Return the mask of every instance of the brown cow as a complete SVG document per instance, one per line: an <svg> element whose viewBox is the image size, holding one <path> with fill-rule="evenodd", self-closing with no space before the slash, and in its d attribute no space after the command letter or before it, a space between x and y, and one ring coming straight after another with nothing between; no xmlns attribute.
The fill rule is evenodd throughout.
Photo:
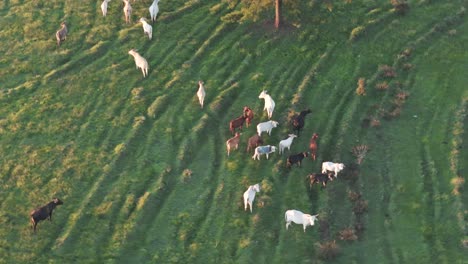
<svg viewBox="0 0 468 264"><path fill-rule="evenodd" d="M315 132L310 140L310 144L309 145L311 158L312 160L316 160L316 155L318 146L317 145L316 139L318 139L318 134L316 133Z"/></svg>
<svg viewBox="0 0 468 264"><path fill-rule="evenodd" d="M251 149L254 149L259 146L263 144L264 143L262 138L256 134L254 136L250 137L248 141L247 152L250 152Z"/></svg>
<svg viewBox="0 0 468 264"><path fill-rule="evenodd" d="M248 128L251 123L252 119L254 118L254 114L252 110L252 109L247 106L244 106L243 113L243 114L246 119L246 124Z"/></svg>
<svg viewBox="0 0 468 264"><path fill-rule="evenodd" d="M243 125L246 119L247 118L243 115L239 117L230 121L230 125L229 123L231 133L234 135L235 131L236 128L240 128L241 131L243 126Z"/></svg>

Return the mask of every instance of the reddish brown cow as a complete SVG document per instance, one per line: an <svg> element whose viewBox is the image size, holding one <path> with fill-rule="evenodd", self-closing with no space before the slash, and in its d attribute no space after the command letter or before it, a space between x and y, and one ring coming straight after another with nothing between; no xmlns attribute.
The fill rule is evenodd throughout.
<svg viewBox="0 0 468 264"><path fill-rule="evenodd" d="M316 160L317 146L317 144L316 139L318 138L318 134L316 133L315 132L310 140L310 144L309 145L311 158L312 160Z"/></svg>
<svg viewBox="0 0 468 264"><path fill-rule="evenodd" d="M250 152L251 149L254 149L259 146L264 144L262 143L264 143L262 138L256 134L254 136L250 137L248 141L247 152Z"/></svg>
<svg viewBox="0 0 468 264"><path fill-rule="evenodd" d="M243 115L246 119L246 124L248 128L251 123L252 119L254 118L254 114L252 110L247 106L244 106L243 113Z"/></svg>
<svg viewBox="0 0 468 264"><path fill-rule="evenodd" d="M241 131L246 118L243 115L239 117L230 121L230 125L229 123L231 133L234 135L235 131L236 128L240 128Z"/></svg>

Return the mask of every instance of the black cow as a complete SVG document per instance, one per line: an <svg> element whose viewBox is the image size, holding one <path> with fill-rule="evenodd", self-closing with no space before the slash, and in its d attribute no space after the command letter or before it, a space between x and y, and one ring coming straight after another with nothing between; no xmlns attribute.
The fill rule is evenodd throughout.
<svg viewBox="0 0 468 264"><path fill-rule="evenodd" d="M316 183L322 183L322 189L324 186L325 188L328 181L333 181L333 174L331 173L326 174L320 173L312 173L307 176L307 178L310 182L310 188L312 188L313 184Z"/></svg>
<svg viewBox="0 0 468 264"><path fill-rule="evenodd" d="M291 167L293 164L298 163L299 168L303 159L304 158L306 157L310 154L307 152L303 152L294 155L290 155L287 159L287 164L286 162L287 167Z"/></svg>
<svg viewBox="0 0 468 264"><path fill-rule="evenodd" d="M44 220L48 218L50 222L52 218L53 209L54 210L56 206L64 204L61 200L57 198L53 198L53 200L46 205L35 209L30 213L31 218L32 228L34 229L34 233L36 231L36 227L39 221Z"/></svg>
<svg viewBox="0 0 468 264"><path fill-rule="evenodd" d="M304 127L305 121L305 116L310 113L311 113L311 111L310 109L306 109L308 110L301 111L299 115L294 118L292 123L293 127L293 131L297 131L297 135L300 136L300 130Z"/></svg>

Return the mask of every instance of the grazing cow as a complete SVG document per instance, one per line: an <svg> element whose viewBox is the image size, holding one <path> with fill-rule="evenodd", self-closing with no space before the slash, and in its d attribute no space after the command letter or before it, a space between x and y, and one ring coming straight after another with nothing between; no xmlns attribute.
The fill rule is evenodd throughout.
<svg viewBox="0 0 468 264"><path fill-rule="evenodd" d="M311 139L310 138L309 150L310 148L311 159L315 161L316 159L317 148L318 148L317 144L316 139L318 139L318 134L314 133Z"/></svg>
<svg viewBox="0 0 468 264"><path fill-rule="evenodd" d="M250 210L252 214L252 204L255 198L256 193L260 191L260 187L259 184L254 184L256 185L252 185L244 192L243 196L244 200L244 208L246 212L248 205L250 206Z"/></svg>
<svg viewBox="0 0 468 264"><path fill-rule="evenodd" d="M262 138L256 134L254 136L250 137L248 141L247 152L250 152L250 149L253 149L263 144L264 143Z"/></svg>
<svg viewBox="0 0 468 264"><path fill-rule="evenodd" d="M105 17L107 13L108 3L109 2L112 0L104 0L101 5L101 10L104 17Z"/></svg>
<svg viewBox="0 0 468 264"><path fill-rule="evenodd" d="M246 124L248 128L251 123L252 119L254 118L254 114L252 110L252 109L247 106L244 106L243 113L243 114L246 118Z"/></svg>
<svg viewBox="0 0 468 264"><path fill-rule="evenodd" d="M240 133L236 132L234 137L227 140L226 143L228 157L230 154L231 149L236 149L237 151L240 139Z"/></svg>
<svg viewBox="0 0 468 264"><path fill-rule="evenodd" d="M203 108L204 100L204 99L206 95L205 89L204 88L203 81L200 80L198 83L199 83L199 88L197 92L197 94L201 108Z"/></svg>
<svg viewBox="0 0 468 264"><path fill-rule="evenodd" d="M268 115L268 118L271 119L275 107L275 103L271 96L266 93L268 92L264 90L260 93L259 97L260 99L264 99L264 109L262 110L266 110Z"/></svg>
<svg viewBox="0 0 468 264"><path fill-rule="evenodd" d="M230 121L229 126L231 133L234 134L236 128L240 128L240 130L242 130L244 122L245 122L245 116L241 115L243 116L241 116Z"/></svg>
<svg viewBox="0 0 468 264"><path fill-rule="evenodd" d="M267 145L265 146L260 146L255 148L255 151L253 157L252 155L252 159L256 159L260 160L260 155L265 154L267 159L269 158L269 154L272 153L274 153L276 151L276 147L274 146Z"/></svg>
<svg viewBox="0 0 468 264"><path fill-rule="evenodd" d="M293 222L297 224L301 224L303 225L304 233L305 231L307 226L314 226L315 220L317 220L318 214L315 215L305 214L300 211L296 210L288 210L285 212L286 228L287 230L292 221Z"/></svg>
<svg viewBox="0 0 468 264"><path fill-rule="evenodd" d="M311 113L311 111L310 109L306 109L308 110L301 111L299 115L295 117L292 123L293 125L293 131L297 131L297 135L300 136L300 131L304 126L305 120L305 116L310 113Z"/></svg>
<svg viewBox="0 0 468 264"><path fill-rule="evenodd" d="M155 22L159 11L159 7L158 6L159 0L154 0L150 7L149 6L149 10L152 22L154 23Z"/></svg>
<svg viewBox="0 0 468 264"><path fill-rule="evenodd" d="M322 173L326 173L329 171L334 172L334 177L337 178L337 176L338 172L342 171L345 167L346 166L342 163L335 163L327 161L322 163Z"/></svg>
<svg viewBox="0 0 468 264"><path fill-rule="evenodd" d="M270 120L270 121L259 123L257 126L257 133L260 137L262 132L266 132L270 135L273 128L275 128L280 124L276 121L274 121Z"/></svg>
<svg viewBox="0 0 468 264"><path fill-rule="evenodd" d="M279 155L280 153L281 155L286 147L289 151L290 149L290 147L293 141L293 139L297 137L295 134L289 134L287 139L283 140L280 141L279 146Z"/></svg>
<svg viewBox="0 0 468 264"><path fill-rule="evenodd" d="M301 163L303 159L309 155L309 153L307 152L301 152L303 153L294 154L296 155L291 155L287 158L287 162L286 163L287 167L291 167L293 164L297 163L300 168L301 164Z"/></svg>
<svg viewBox="0 0 468 264"><path fill-rule="evenodd" d="M56 32L56 36L57 44L59 47L61 43L62 42L66 39L68 32L68 30L65 22L62 22L61 25L61 29Z"/></svg>
<svg viewBox="0 0 468 264"><path fill-rule="evenodd" d="M137 70L139 67L142 71L144 77L146 77L148 74L148 68L149 68L147 60L140 55L136 50L132 49L127 53L134 57L134 59L136 66Z"/></svg>
<svg viewBox="0 0 468 264"><path fill-rule="evenodd" d="M145 18L141 17L139 21L142 23L143 31L144 29L144 34L148 35L148 36L151 41L152 37L152 26L149 24L148 23L145 19Z"/></svg>
<svg viewBox="0 0 468 264"><path fill-rule="evenodd" d="M331 173L326 174L322 173L312 173L307 176L308 181L309 179L310 189L311 189L313 185L313 184L318 183L318 184L322 183L322 189L324 186L325 188L328 181L333 181L333 177L331 174Z"/></svg>
<svg viewBox="0 0 468 264"><path fill-rule="evenodd" d="M64 204L63 203L63 202L57 198L53 198L53 200L46 205L41 207L37 208L30 212L30 219L35 233L36 231L36 227L39 221L40 221L44 220L48 218L50 222L52 218L53 209L54 210L56 206Z"/></svg>
<svg viewBox="0 0 468 264"><path fill-rule="evenodd" d="M129 0L123 0L123 1L125 5L123 9L125 19L126 23L131 23L131 20L132 8L130 3Z"/></svg>

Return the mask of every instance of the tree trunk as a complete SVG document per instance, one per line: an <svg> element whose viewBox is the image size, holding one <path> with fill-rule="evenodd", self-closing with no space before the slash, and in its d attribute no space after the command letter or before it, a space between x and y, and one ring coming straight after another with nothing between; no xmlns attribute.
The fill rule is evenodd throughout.
<svg viewBox="0 0 468 264"><path fill-rule="evenodd" d="M282 19L281 18L281 12L282 0L275 0L275 28L278 29L280 25Z"/></svg>

